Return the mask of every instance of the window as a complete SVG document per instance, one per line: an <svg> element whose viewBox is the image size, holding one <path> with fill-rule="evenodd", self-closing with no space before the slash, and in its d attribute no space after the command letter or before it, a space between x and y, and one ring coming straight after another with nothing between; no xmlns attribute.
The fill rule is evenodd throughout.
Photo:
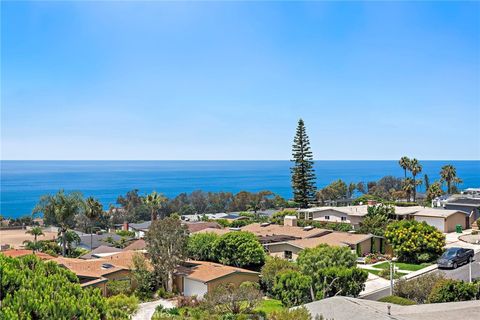
<svg viewBox="0 0 480 320"><path fill-rule="evenodd" d="M325 221L326 220L329 220L331 218L328 216L324 216Z"/></svg>
<svg viewBox="0 0 480 320"><path fill-rule="evenodd" d="M341 219L341 221L345 221L348 219L346 217L342 216Z"/></svg>
<svg viewBox="0 0 480 320"><path fill-rule="evenodd" d="M285 259L292 259L292 252L290 251L285 251L284 254Z"/></svg>

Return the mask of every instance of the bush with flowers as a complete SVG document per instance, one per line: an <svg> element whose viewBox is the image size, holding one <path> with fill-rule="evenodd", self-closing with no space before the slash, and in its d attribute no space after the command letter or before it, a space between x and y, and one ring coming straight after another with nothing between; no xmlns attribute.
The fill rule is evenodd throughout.
<svg viewBox="0 0 480 320"><path fill-rule="evenodd" d="M434 260L444 252L445 238L444 234L434 227L424 222L420 222L412 220L401 220L389 224L386 229L385 236L388 242L392 247L395 254L400 261L414 263L418 263L429 262Z"/></svg>

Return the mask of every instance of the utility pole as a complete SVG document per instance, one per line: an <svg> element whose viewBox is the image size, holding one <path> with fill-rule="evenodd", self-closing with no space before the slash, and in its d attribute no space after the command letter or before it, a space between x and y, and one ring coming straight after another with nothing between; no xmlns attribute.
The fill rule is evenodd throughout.
<svg viewBox="0 0 480 320"><path fill-rule="evenodd" d="M391 257L393 258L389 261L390 265L390 295L393 295L394 289L394 272L395 270L394 263L396 260L396 258L395 257Z"/></svg>
<svg viewBox="0 0 480 320"><path fill-rule="evenodd" d="M473 260L471 257L469 260L469 283L472 283L472 266Z"/></svg>

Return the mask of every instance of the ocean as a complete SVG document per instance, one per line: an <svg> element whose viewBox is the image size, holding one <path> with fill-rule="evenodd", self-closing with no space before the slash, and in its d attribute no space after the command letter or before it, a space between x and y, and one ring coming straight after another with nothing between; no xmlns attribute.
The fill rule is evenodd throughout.
<svg viewBox="0 0 480 320"><path fill-rule="evenodd" d="M290 177L291 161L1 161L1 193L0 214L4 217L17 217L29 214L41 195L54 193L61 189L68 191L80 191L86 196L93 196L99 199L106 208L115 202L117 197L133 189L138 189L141 194L149 193L154 190L164 193L167 197L173 197L183 192L191 192L196 190L237 192L244 190L253 192L269 190L286 198L291 198ZM403 171L398 165L398 161L315 161L318 189L340 178L347 182L372 181L387 175L403 177ZM431 182L438 180L440 168L446 164L453 164L457 169L457 174L463 181L459 188L480 187L480 161L421 161L423 171L420 176L427 174Z"/></svg>

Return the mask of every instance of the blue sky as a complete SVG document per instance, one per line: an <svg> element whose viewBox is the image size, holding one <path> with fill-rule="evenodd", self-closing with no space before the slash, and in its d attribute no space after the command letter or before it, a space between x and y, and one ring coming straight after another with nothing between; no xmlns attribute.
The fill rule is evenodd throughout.
<svg viewBox="0 0 480 320"><path fill-rule="evenodd" d="M289 159L297 120L301 117L305 120L316 159L398 159L402 154L425 159L480 159L480 4L472 2L367 2L245 3L73 2L2 2L1 23L1 131L2 159Z"/></svg>

